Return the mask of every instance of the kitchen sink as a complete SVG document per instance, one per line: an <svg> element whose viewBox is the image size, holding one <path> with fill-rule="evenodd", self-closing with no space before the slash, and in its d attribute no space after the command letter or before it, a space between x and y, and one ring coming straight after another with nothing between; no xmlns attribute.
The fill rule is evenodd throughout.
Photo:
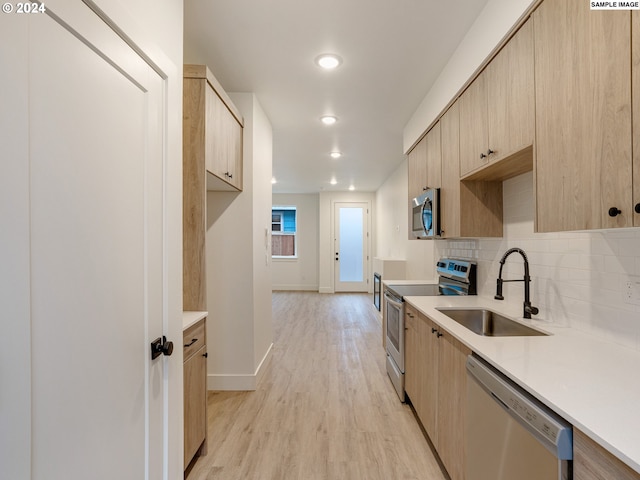
<svg viewBox="0 0 640 480"><path fill-rule="evenodd" d="M548 334L529 327L490 310L486 309L460 309L438 308L436 309L446 315L455 321L478 335L499 337L506 336L546 336Z"/></svg>

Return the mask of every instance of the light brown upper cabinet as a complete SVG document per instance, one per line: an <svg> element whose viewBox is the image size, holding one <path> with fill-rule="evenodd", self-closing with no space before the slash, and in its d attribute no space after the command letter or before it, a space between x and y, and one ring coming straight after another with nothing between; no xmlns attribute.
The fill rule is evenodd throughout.
<svg viewBox="0 0 640 480"><path fill-rule="evenodd" d="M503 233L503 220L502 181L460 181L460 166L459 149L460 135L459 102L455 102L440 119L442 164L441 207L441 222L442 236L447 238L470 237L501 237Z"/></svg>
<svg viewBox="0 0 640 480"><path fill-rule="evenodd" d="M422 138L408 154L408 195L409 201L418 196L421 195L426 187L427 179L427 141L426 136Z"/></svg>
<svg viewBox="0 0 640 480"><path fill-rule="evenodd" d="M534 136L534 76L533 35L531 22L529 19L505 45L484 70L471 84L459 99L460 107L460 131L464 133L460 138L460 173L463 177L491 163L499 161L517 154L533 144Z"/></svg>
<svg viewBox="0 0 640 480"><path fill-rule="evenodd" d="M426 188L441 188L442 182L442 168L441 149L440 124L437 122L408 154L408 190L409 212L409 239L415 239L411 231L412 220L411 201L425 192Z"/></svg>
<svg viewBox="0 0 640 480"><path fill-rule="evenodd" d="M633 132L633 190L634 226L640 226L640 11L632 11L632 72Z"/></svg>
<svg viewBox="0 0 640 480"><path fill-rule="evenodd" d="M591 11L588 3L581 0L545 0L534 13L536 122L536 231L544 232L633 226L631 135L631 12L613 11Z"/></svg>
<svg viewBox="0 0 640 480"><path fill-rule="evenodd" d="M202 158L207 172L207 190L242 191L242 155L243 119L240 113L208 68L201 65L184 65L184 103L183 108L185 129L183 134L184 152L192 158Z"/></svg>
<svg viewBox="0 0 640 480"><path fill-rule="evenodd" d="M437 122L408 154L408 163L409 199L412 199L424 193L427 188L440 188L441 184L441 170L442 168L441 153L440 126Z"/></svg>

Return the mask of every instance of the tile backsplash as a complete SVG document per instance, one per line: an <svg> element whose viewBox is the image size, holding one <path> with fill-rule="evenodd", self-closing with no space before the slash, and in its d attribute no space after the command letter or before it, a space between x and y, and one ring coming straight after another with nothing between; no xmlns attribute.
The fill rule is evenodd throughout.
<svg viewBox="0 0 640 480"><path fill-rule="evenodd" d="M478 262L478 279L479 295L494 298L500 258L508 248L518 247L526 251L530 266L532 303L541 310L537 317L540 321L569 326L600 336L612 342L640 350L640 228L584 232L534 233L533 175L528 173L503 182L504 234L503 239L441 240L436 242L437 255L472 259ZM524 270L521 256L513 253L503 267L503 279L522 278ZM513 305L521 305L523 300L523 282L504 283L504 300Z"/></svg>

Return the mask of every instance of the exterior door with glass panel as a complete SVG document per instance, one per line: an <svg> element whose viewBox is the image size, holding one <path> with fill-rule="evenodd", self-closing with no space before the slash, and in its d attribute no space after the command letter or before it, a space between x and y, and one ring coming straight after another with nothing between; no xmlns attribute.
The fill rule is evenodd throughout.
<svg viewBox="0 0 640 480"><path fill-rule="evenodd" d="M334 272L335 276L334 287L334 292L368 292L367 276L368 266L368 254L367 249L368 241L368 203L336 203L334 207L334 230L335 234L334 247Z"/></svg>

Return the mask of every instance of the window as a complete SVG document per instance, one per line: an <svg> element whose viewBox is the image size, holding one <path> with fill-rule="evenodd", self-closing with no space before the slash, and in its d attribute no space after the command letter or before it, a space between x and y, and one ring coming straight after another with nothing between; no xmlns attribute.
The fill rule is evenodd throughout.
<svg viewBox="0 0 640 480"><path fill-rule="evenodd" d="M297 231L297 215L296 207L288 206L272 206L272 257L297 257L296 235Z"/></svg>

